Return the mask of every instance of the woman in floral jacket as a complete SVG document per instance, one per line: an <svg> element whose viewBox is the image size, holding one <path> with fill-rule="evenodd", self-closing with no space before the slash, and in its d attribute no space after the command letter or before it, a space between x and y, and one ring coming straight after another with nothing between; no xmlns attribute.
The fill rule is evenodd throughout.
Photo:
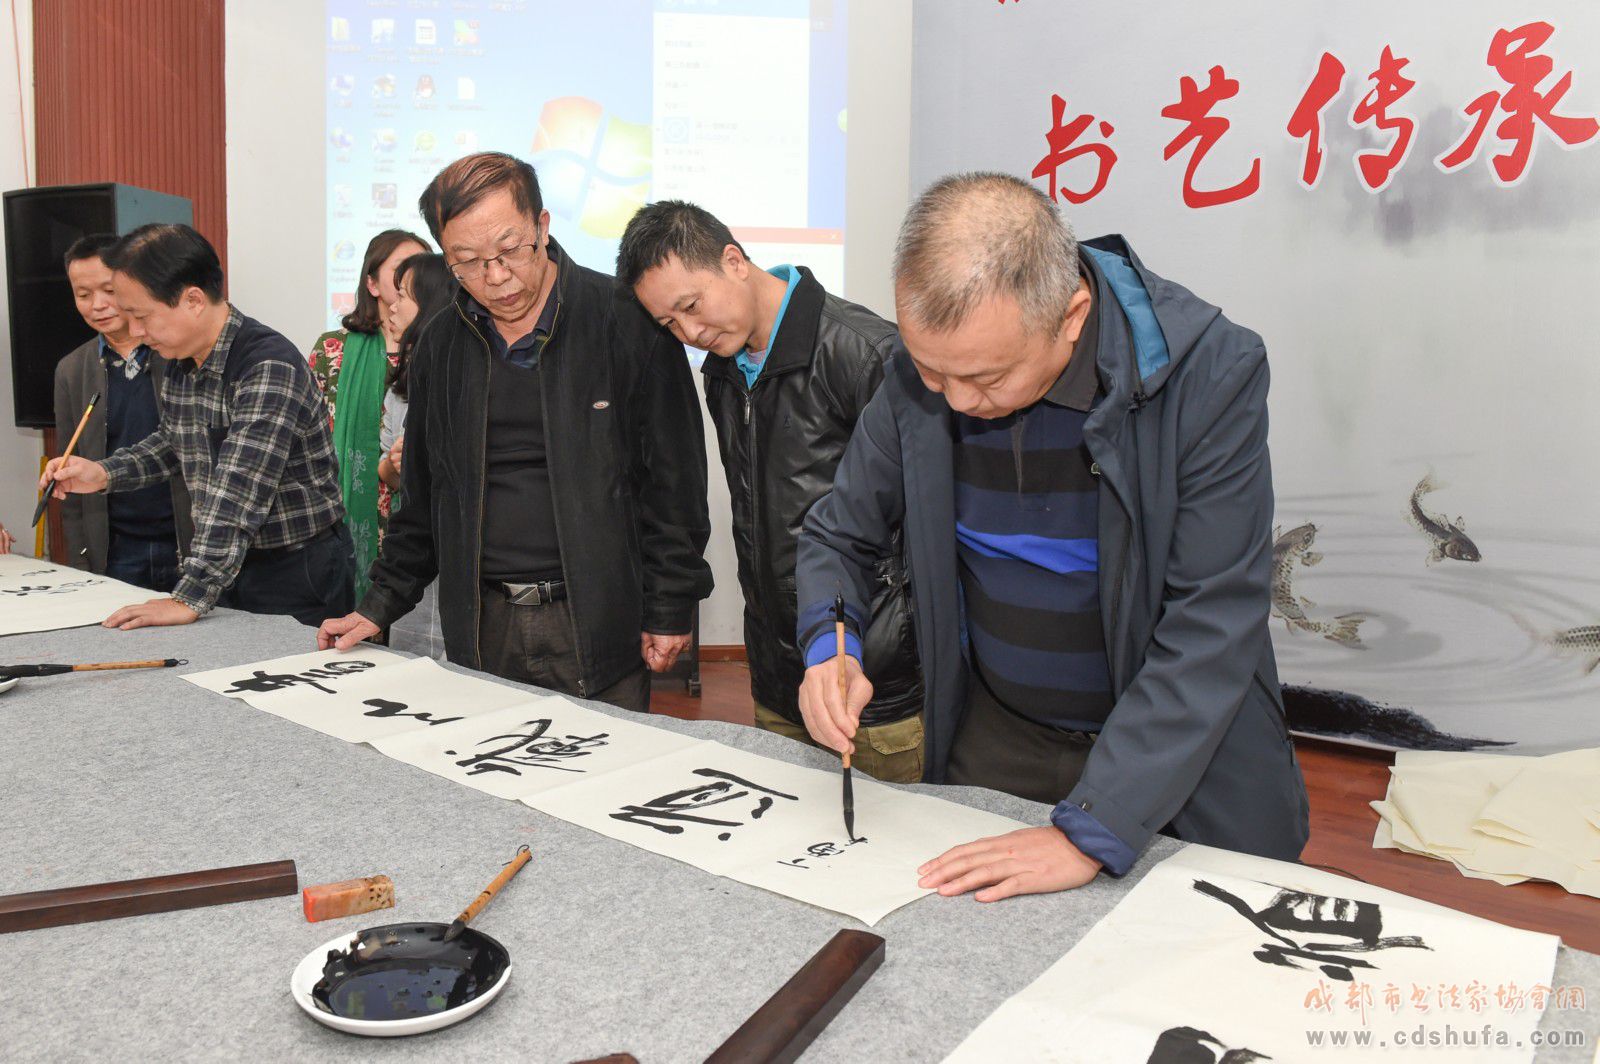
<svg viewBox="0 0 1600 1064"><path fill-rule="evenodd" d="M327 400L334 445L340 465L340 482L356 554L356 598L358 602L368 586L368 571L378 552L390 509L390 488L379 479L378 468L384 453L380 440L384 400L391 369L397 358L399 335L389 324L386 309L395 301L394 268L408 257L431 250L423 239L405 230L391 229L374 236L366 251L354 309L342 319L342 328L319 336L308 357L313 373Z"/></svg>

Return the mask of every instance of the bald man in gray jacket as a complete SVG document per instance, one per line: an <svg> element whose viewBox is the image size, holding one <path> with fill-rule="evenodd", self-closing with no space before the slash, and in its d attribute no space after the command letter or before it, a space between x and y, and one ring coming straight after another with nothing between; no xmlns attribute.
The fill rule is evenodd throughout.
<svg viewBox="0 0 1600 1064"><path fill-rule="evenodd" d="M840 696L828 614L840 587L853 624L870 590L874 559L888 549L890 530L903 524L924 674L928 780L1001 789L1054 807L1050 824L960 846L922 866L922 885L948 895L975 891L979 901L1076 887L1105 871L1126 873L1155 834L1287 860L1296 860L1308 835L1306 791L1288 732L1268 628L1273 497L1267 446L1267 363L1261 339L1185 289L1147 270L1120 236L1078 244L1048 197L1007 174L965 174L937 182L912 207L902 229L895 265L897 311L904 347L858 426L828 494L807 515L798 558L799 635L814 654L799 697L807 726L820 744L843 752L872 687L847 657L848 691Z"/></svg>

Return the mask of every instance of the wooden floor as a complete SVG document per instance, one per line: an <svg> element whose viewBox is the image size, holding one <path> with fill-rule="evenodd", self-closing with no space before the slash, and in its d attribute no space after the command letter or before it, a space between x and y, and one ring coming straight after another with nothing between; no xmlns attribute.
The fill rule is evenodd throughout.
<svg viewBox="0 0 1600 1064"><path fill-rule="evenodd" d="M1311 836L1302 858L1304 863L1513 926L1557 934L1571 947L1600 953L1600 899L1570 894L1554 884L1532 882L1510 887L1464 877L1450 864L1393 850L1373 850L1371 842L1378 817L1368 804L1385 796L1392 754L1305 739L1298 746L1311 806ZM738 662L703 662L701 695L697 699L686 694L681 683L658 682L653 698L653 710L685 719L702 719L754 724L747 666Z"/></svg>

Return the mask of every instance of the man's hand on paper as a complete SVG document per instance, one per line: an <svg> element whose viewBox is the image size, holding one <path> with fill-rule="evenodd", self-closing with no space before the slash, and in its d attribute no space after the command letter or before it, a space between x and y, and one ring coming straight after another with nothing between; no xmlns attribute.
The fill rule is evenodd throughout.
<svg viewBox="0 0 1600 1064"><path fill-rule="evenodd" d="M953 896L976 890L976 901L990 902L1021 894L1048 893L1074 888L1091 881L1101 868L1100 862L1084 854L1055 826L1025 828L955 847L919 868L919 887L933 889L943 896Z"/></svg>
<svg viewBox="0 0 1600 1064"><path fill-rule="evenodd" d="M102 626L126 631L148 626L172 626L193 623L200 617L194 609L171 597L163 597L120 608L102 622Z"/></svg>

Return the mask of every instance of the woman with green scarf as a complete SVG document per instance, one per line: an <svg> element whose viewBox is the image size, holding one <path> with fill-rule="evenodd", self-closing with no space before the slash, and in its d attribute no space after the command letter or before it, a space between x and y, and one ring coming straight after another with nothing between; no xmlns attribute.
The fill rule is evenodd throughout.
<svg viewBox="0 0 1600 1064"><path fill-rule="evenodd" d="M341 320L343 328L319 336L309 355L310 367L323 392L328 406L346 514L356 553L356 599L359 603L369 584L369 568L377 555L390 513L390 489L378 478L379 463L384 453L380 440L384 398L399 346L399 334L392 335L384 310L395 300L394 267L410 256L431 250L423 239L405 230L389 229L376 235L366 249L354 309Z"/></svg>

